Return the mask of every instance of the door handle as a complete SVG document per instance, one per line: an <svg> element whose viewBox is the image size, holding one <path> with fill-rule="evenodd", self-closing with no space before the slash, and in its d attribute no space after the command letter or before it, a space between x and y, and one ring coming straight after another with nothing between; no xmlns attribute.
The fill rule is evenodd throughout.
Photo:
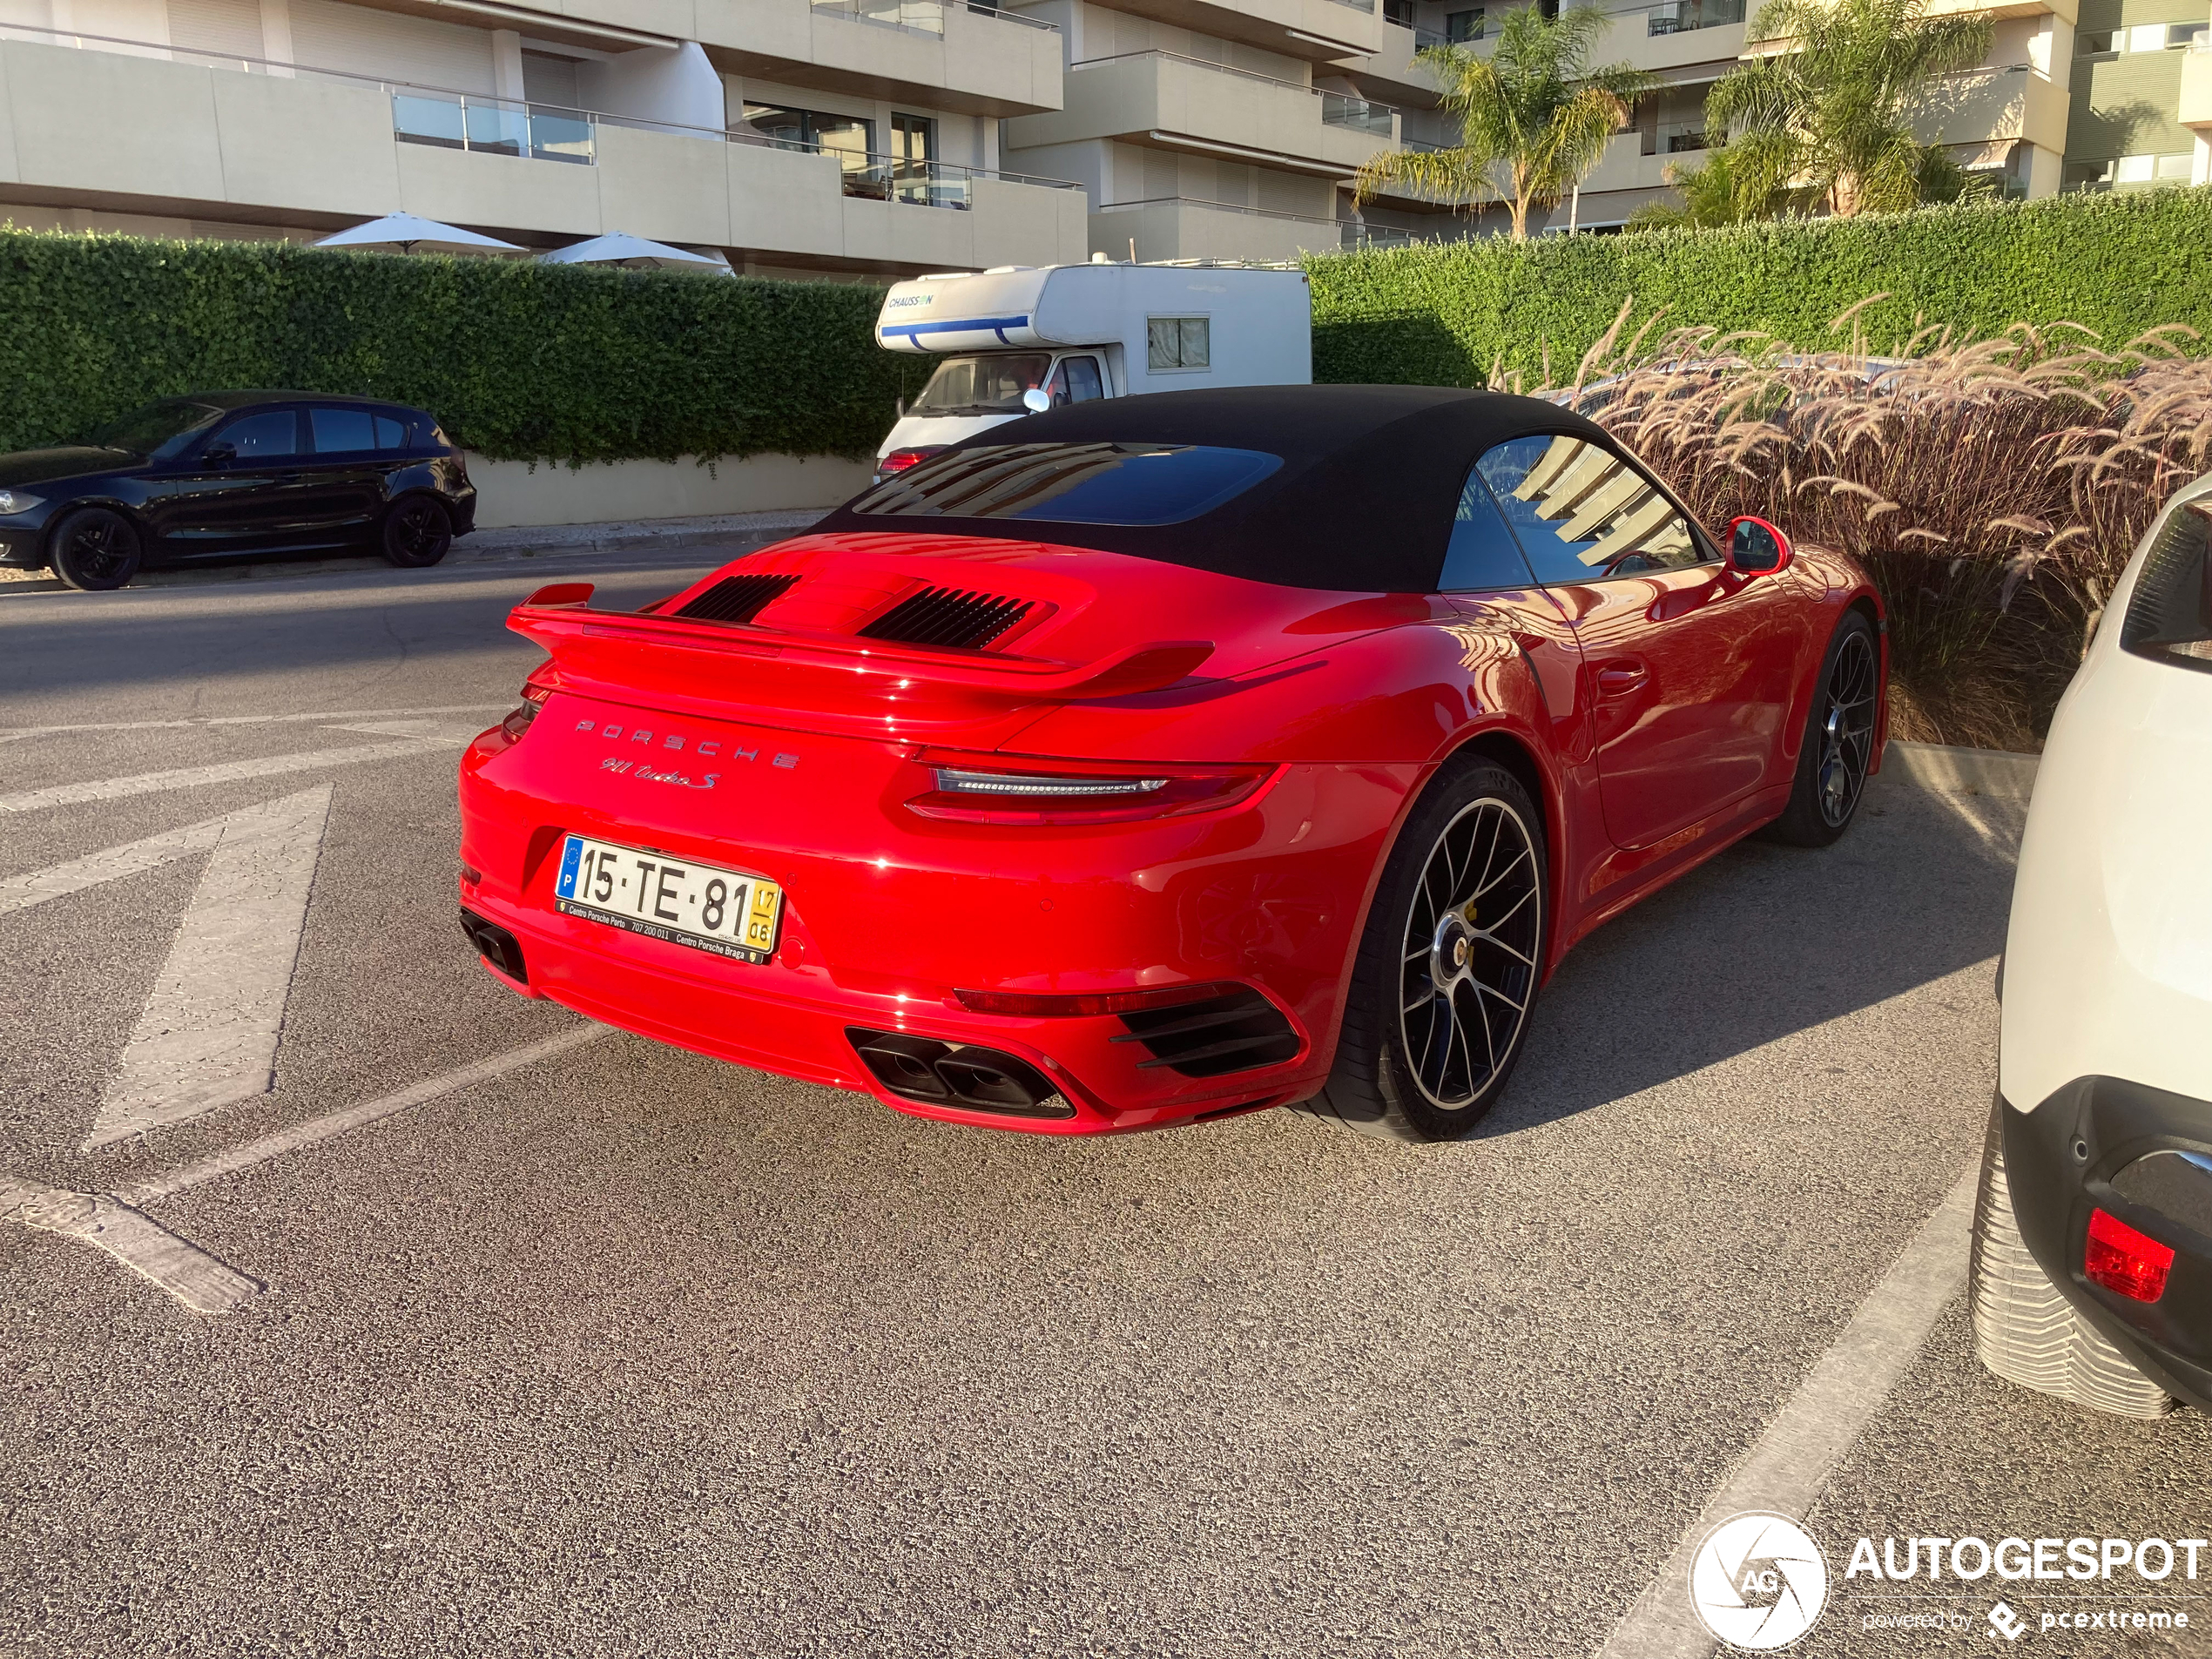
<svg viewBox="0 0 2212 1659"><path fill-rule="evenodd" d="M1601 667L1595 674L1598 693L1603 697L1620 696L1633 691L1642 685L1648 678L1648 668L1641 662L1614 662Z"/></svg>

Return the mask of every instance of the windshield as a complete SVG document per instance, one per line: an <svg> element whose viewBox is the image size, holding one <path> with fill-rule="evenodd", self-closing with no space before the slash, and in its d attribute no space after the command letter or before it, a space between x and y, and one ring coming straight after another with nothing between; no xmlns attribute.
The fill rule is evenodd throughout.
<svg viewBox="0 0 2212 1659"><path fill-rule="evenodd" d="M169 399L150 404L94 429L90 441L94 444L148 457L161 457L177 440L215 421L219 411L185 399Z"/></svg>
<svg viewBox="0 0 2212 1659"><path fill-rule="evenodd" d="M1050 360L1049 354L1042 352L952 356L941 362L909 412L934 415L1021 415L1026 412L1022 401L1023 391L1043 387Z"/></svg>

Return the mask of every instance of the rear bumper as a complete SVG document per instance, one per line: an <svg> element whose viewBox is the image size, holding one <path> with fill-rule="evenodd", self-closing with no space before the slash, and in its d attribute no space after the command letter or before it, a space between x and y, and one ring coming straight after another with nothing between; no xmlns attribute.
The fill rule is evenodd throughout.
<svg viewBox="0 0 2212 1659"><path fill-rule="evenodd" d="M2028 1112L2006 1107L2001 1117L2008 1185L2023 1238L2046 1273L2093 1324L2167 1390L2201 1409L2212 1410L2212 1103L2107 1076L2074 1079ZM2090 1210L2097 1207L2176 1251L2166 1289L2156 1303L2134 1302L2087 1280L2080 1272Z"/></svg>
<svg viewBox="0 0 2212 1659"><path fill-rule="evenodd" d="M515 934L529 972L526 988L602 1022L737 1064L873 1095L902 1112L966 1123L1065 1136L1148 1129L1305 1098L1325 1080L1345 971L1372 873L1414 770L1290 767L1269 790L1223 813L1092 831L970 831L906 813L916 773L905 745L660 718L635 747L637 713L557 692L519 744L487 732L462 765L463 907ZM754 966L559 913L551 899L563 838L570 832L770 878L784 888L786 907L772 960ZM1291 1057L1209 1076L1182 1068L1116 1015L1035 1018L974 1013L956 1001L956 988L1062 994L1218 984L1256 989L1296 1042ZM1035 1067L1074 1109L1057 1117L1002 1115L896 1096L860 1060L852 1028L995 1049Z"/></svg>

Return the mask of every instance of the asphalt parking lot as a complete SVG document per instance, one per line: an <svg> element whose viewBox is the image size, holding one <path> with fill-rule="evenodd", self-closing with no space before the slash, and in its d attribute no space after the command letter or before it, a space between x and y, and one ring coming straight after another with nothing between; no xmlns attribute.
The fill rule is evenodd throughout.
<svg viewBox="0 0 2212 1659"><path fill-rule="evenodd" d="M1977 1156L1994 1077L1993 994L2020 806L1878 779L1859 824L1827 853L1743 845L1588 941L1552 982L1510 1099L1476 1139L1421 1150L1361 1140L1283 1111L1163 1135L1076 1143L953 1129L597 1028L504 991L476 966L455 927L453 765L461 741L506 710L535 653L498 624L530 586L581 575L634 605L719 558L679 550L413 572L355 570L102 595L0 596L0 1653L55 1655L1589 1655L1710 1651L1633 1623L1683 1536L1804 1393ZM2126 1424L2006 1389L1973 1363L1963 1302L1938 1293L1930 1332L1844 1436L1804 1514L1838 1578L1804 1654L2212 1652L2212 1581L2169 1587L2188 1633L1998 1640L1986 1583L1919 1597L1839 1575L1854 1536L2212 1535L2212 1431L2198 1413ZM101 1239L152 1244L180 1293L127 1269ZM1963 1612L1963 1630L1876 1627L1906 1605ZM2066 1582L2004 1588L2031 1619L2081 1590ZM225 955L239 927L296 949ZM273 1055L273 1088L235 1082L253 1053Z"/></svg>

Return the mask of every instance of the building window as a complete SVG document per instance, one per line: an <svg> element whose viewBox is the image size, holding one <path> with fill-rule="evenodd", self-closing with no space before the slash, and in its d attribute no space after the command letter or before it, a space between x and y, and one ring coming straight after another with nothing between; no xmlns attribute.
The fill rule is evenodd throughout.
<svg viewBox="0 0 2212 1659"><path fill-rule="evenodd" d="M2144 24L2116 29L2080 31L2075 38L2078 56L2089 57L2181 50L2204 44L2212 26L2204 22Z"/></svg>
<svg viewBox="0 0 2212 1659"><path fill-rule="evenodd" d="M2193 172L2192 152L2171 152L2164 154L2142 154L2115 158L2067 160L2064 167L2062 185L2065 190L2106 191L2119 188L2135 188L2164 184L2188 184Z"/></svg>
<svg viewBox="0 0 2212 1659"><path fill-rule="evenodd" d="M847 172L866 171L868 156L876 151L873 121L840 114L747 102L744 109L744 122L762 136L782 147L811 151L838 156Z"/></svg>
<svg viewBox="0 0 2212 1659"><path fill-rule="evenodd" d="M1445 36L1447 43L1456 44L1470 43L1484 39L1486 32L1486 9L1478 8L1448 12L1445 16Z"/></svg>
<svg viewBox="0 0 2212 1659"><path fill-rule="evenodd" d="M1154 372L1210 368L1210 319L1205 317L1164 318L1148 318L1148 370Z"/></svg>

